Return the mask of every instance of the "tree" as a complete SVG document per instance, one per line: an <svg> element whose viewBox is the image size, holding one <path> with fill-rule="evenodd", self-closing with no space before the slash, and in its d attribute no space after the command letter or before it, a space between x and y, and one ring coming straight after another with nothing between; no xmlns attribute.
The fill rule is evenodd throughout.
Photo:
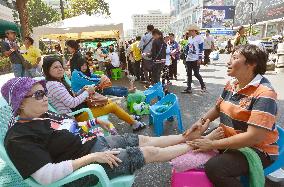
<svg viewBox="0 0 284 187"><path fill-rule="evenodd" d="M109 8L109 4L103 0L67 0L67 4L68 6L65 10L65 17L68 18L80 15L85 13L85 14L89 15L96 14L103 14L110 15Z"/></svg>
<svg viewBox="0 0 284 187"><path fill-rule="evenodd" d="M50 6L49 6L41 0L29 0L27 4L29 19L29 29L32 30L32 28L50 23L55 22L60 20L60 14L54 9Z"/></svg>
<svg viewBox="0 0 284 187"><path fill-rule="evenodd" d="M18 10L20 22L22 30L22 33L23 37L28 36L30 35L29 24L28 13L27 8L27 4L28 0L16 0L16 9Z"/></svg>

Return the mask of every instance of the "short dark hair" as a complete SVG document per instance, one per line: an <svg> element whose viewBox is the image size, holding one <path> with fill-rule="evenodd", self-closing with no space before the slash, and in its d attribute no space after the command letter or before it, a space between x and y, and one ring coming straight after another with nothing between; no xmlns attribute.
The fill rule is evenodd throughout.
<svg viewBox="0 0 284 187"><path fill-rule="evenodd" d="M158 35L162 35L162 32L158 29L153 29L152 34L153 35L157 34Z"/></svg>
<svg viewBox="0 0 284 187"><path fill-rule="evenodd" d="M141 36L136 36L136 41L140 41L141 40Z"/></svg>
<svg viewBox="0 0 284 187"><path fill-rule="evenodd" d="M147 26L147 30L149 31L153 31L154 30L154 26L150 24L150 25Z"/></svg>
<svg viewBox="0 0 284 187"><path fill-rule="evenodd" d="M246 62L244 63L251 64L256 64L256 66L254 70L254 74L256 75L259 74L263 75L266 71L266 67L268 59L268 54L257 46L256 45L249 44L245 45L237 46L235 51L237 51L241 54L246 58Z"/></svg>
<svg viewBox="0 0 284 187"><path fill-rule="evenodd" d="M24 40L28 40L31 44L32 46L34 44L34 40L30 37L28 36L24 38L26 39Z"/></svg>
<svg viewBox="0 0 284 187"><path fill-rule="evenodd" d="M238 32L239 32L246 27L242 26L240 26L237 31Z"/></svg>
<svg viewBox="0 0 284 187"><path fill-rule="evenodd" d="M77 41L73 40L68 40L67 42L66 40L66 45L76 50L76 52L79 48L79 43Z"/></svg>
<svg viewBox="0 0 284 187"><path fill-rule="evenodd" d="M97 44L97 48L102 47L102 46L101 42L98 42Z"/></svg>
<svg viewBox="0 0 284 187"><path fill-rule="evenodd" d="M174 33L170 33L167 35L174 37L175 36Z"/></svg>
<svg viewBox="0 0 284 187"><path fill-rule="evenodd" d="M206 32L210 34L210 30L207 29Z"/></svg>

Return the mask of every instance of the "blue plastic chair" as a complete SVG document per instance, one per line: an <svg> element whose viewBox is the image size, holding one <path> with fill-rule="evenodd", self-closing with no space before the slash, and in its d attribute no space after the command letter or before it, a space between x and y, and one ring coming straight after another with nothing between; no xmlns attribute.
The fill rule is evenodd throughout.
<svg viewBox="0 0 284 187"><path fill-rule="evenodd" d="M164 129L163 124L164 120L174 116L177 116L178 122L178 130L181 132L185 131L184 130L182 123L181 113L177 96L174 94L168 94L155 104L151 106L150 107L150 111L149 122L154 125L154 131L157 136L161 136L163 133ZM159 108L163 107L168 103L172 103L172 105L165 109L167 110L162 112L161 113L157 111Z"/></svg>
<svg viewBox="0 0 284 187"><path fill-rule="evenodd" d="M60 180L49 185L44 185L47 187L58 187L76 180L85 176L92 175L96 175L99 179L99 183L95 186L106 187L131 187L134 181L134 176L132 175L118 177L114 179L110 180L107 175L104 169L101 165L97 164L91 164L81 168L77 170L63 179ZM12 109L1 96L0 98L0 156L3 161L13 170L14 177L9 176L9 180L14 180L18 181L20 177L23 181L23 182L30 186L35 187L40 187L44 186L38 183L31 177L25 180L23 180L17 169L15 167L8 156L4 146L4 140L6 133L8 129L8 123L12 116ZM17 182L10 181L9 185L10 184L14 184L11 186L20 186ZM5 178L5 176L1 176L1 178Z"/></svg>
<svg viewBox="0 0 284 187"><path fill-rule="evenodd" d="M281 168L284 167L284 129L279 126L277 126L277 129L279 134L279 138L277 142L277 144L279 147L279 155L277 160L271 165L265 169L264 170L264 175L267 176L272 173ZM248 177L244 176L242 176L241 179L242 184L246 187L249 187L249 182Z"/></svg>
<svg viewBox="0 0 284 187"><path fill-rule="evenodd" d="M146 95L146 100L144 101L148 104L151 104L151 101L156 98L158 98L158 100L161 100L165 95L163 89L162 83L160 82L159 82L155 84L151 87L144 91L145 97Z"/></svg>

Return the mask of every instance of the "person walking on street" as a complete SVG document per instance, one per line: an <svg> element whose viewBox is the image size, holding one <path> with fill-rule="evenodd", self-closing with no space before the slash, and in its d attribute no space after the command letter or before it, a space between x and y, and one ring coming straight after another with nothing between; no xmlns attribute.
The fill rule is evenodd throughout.
<svg viewBox="0 0 284 187"><path fill-rule="evenodd" d="M134 59L133 55L131 51L131 46L133 42L131 41L133 40L131 40L127 42L127 46L126 53L127 57L128 69L130 75L134 75L135 74L134 71L134 66L133 68L135 60Z"/></svg>
<svg viewBox="0 0 284 187"><path fill-rule="evenodd" d="M152 84L158 83L160 80L161 76L161 72L162 68L165 63L166 59L166 51L167 45L164 41L163 35L161 31L157 29L154 29L152 33L154 39L152 45L151 55L153 63L152 70L152 81L151 79Z"/></svg>
<svg viewBox="0 0 284 187"><path fill-rule="evenodd" d="M204 41L204 65L208 66L206 65L210 64L210 57L209 57L211 52L213 51L215 47L214 46L214 39L210 34L210 30L206 30L206 35Z"/></svg>
<svg viewBox="0 0 284 187"><path fill-rule="evenodd" d="M234 48L237 46L241 45L245 45L248 44L248 40L245 34L246 32L245 28L244 26L240 26L238 30L237 31L236 37L234 43Z"/></svg>
<svg viewBox="0 0 284 187"><path fill-rule="evenodd" d="M139 47L139 44L141 40L141 38L142 37L138 36L137 35L136 40L131 46L131 52L135 61L135 63L133 65L134 75L136 76L136 80L140 81L141 75L141 71L140 73L141 66L142 56L141 51Z"/></svg>
<svg viewBox="0 0 284 187"><path fill-rule="evenodd" d="M202 78L199 72L200 66L202 60L203 44L203 38L199 35L199 31L200 29L197 25L191 24L188 29L190 37L189 40L188 44L186 48L186 52L187 56L186 60L187 70L187 88L181 93L186 93L191 94L192 92L191 88L192 78L192 69L194 73L194 75L199 81L201 85L201 88L202 92L206 91L206 88Z"/></svg>
<svg viewBox="0 0 284 187"><path fill-rule="evenodd" d="M1 52L5 55L3 56L9 57L10 61L12 65L12 69L15 77L24 77L25 73L25 69L23 63L24 63L24 59L22 55L20 54L19 47L17 44L16 39L16 32L13 30L7 30L6 32L5 30L6 37L4 41L2 42L1 47Z"/></svg>
<svg viewBox="0 0 284 187"><path fill-rule="evenodd" d="M146 80L147 84L150 84L150 79L149 74L152 70L153 63L151 58L150 55L152 47L153 40L152 31L154 30L154 26L152 25L148 25L147 28L147 32L142 38L139 44L139 47L142 53L142 67L144 74L145 82Z"/></svg>
<svg viewBox="0 0 284 187"><path fill-rule="evenodd" d="M179 45L178 44L175 40L175 35L173 33L169 33L169 37L170 41L169 41L171 49L171 59L172 63L169 68L170 79L174 79L177 80L177 61L178 63L180 53L179 49Z"/></svg>
<svg viewBox="0 0 284 187"><path fill-rule="evenodd" d="M39 64L41 60L41 53L40 49L39 49L34 46L33 47L34 41L31 37L25 37L24 44L24 46L22 46L20 51L25 60L31 65L30 68L26 68L25 71L25 76L28 77L34 78L35 77L41 76L41 71L39 68Z"/></svg>

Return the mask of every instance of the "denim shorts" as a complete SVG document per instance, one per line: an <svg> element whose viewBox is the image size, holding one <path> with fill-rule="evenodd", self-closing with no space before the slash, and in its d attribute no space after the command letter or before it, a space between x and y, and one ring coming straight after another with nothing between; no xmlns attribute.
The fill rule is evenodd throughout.
<svg viewBox="0 0 284 187"><path fill-rule="evenodd" d="M125 135L120 135L104 137L98 137L95 143L90 152L92 153L97 152L101 152L109 150L118 150L121 152L116 156L122 161L118 167L110 168L109 164L101 164L105 170L109 178L111 179L121 175L129 175L134 173L138 169L142 168L145 164L145 162L143 154L139 147L138 148L139 143L138 134L123 134ZM91 174L90 176L84 177L69 184L64 186L73 187L78 186L83 187L81 186L86 186L95 185L99 180Z"/></svg>

